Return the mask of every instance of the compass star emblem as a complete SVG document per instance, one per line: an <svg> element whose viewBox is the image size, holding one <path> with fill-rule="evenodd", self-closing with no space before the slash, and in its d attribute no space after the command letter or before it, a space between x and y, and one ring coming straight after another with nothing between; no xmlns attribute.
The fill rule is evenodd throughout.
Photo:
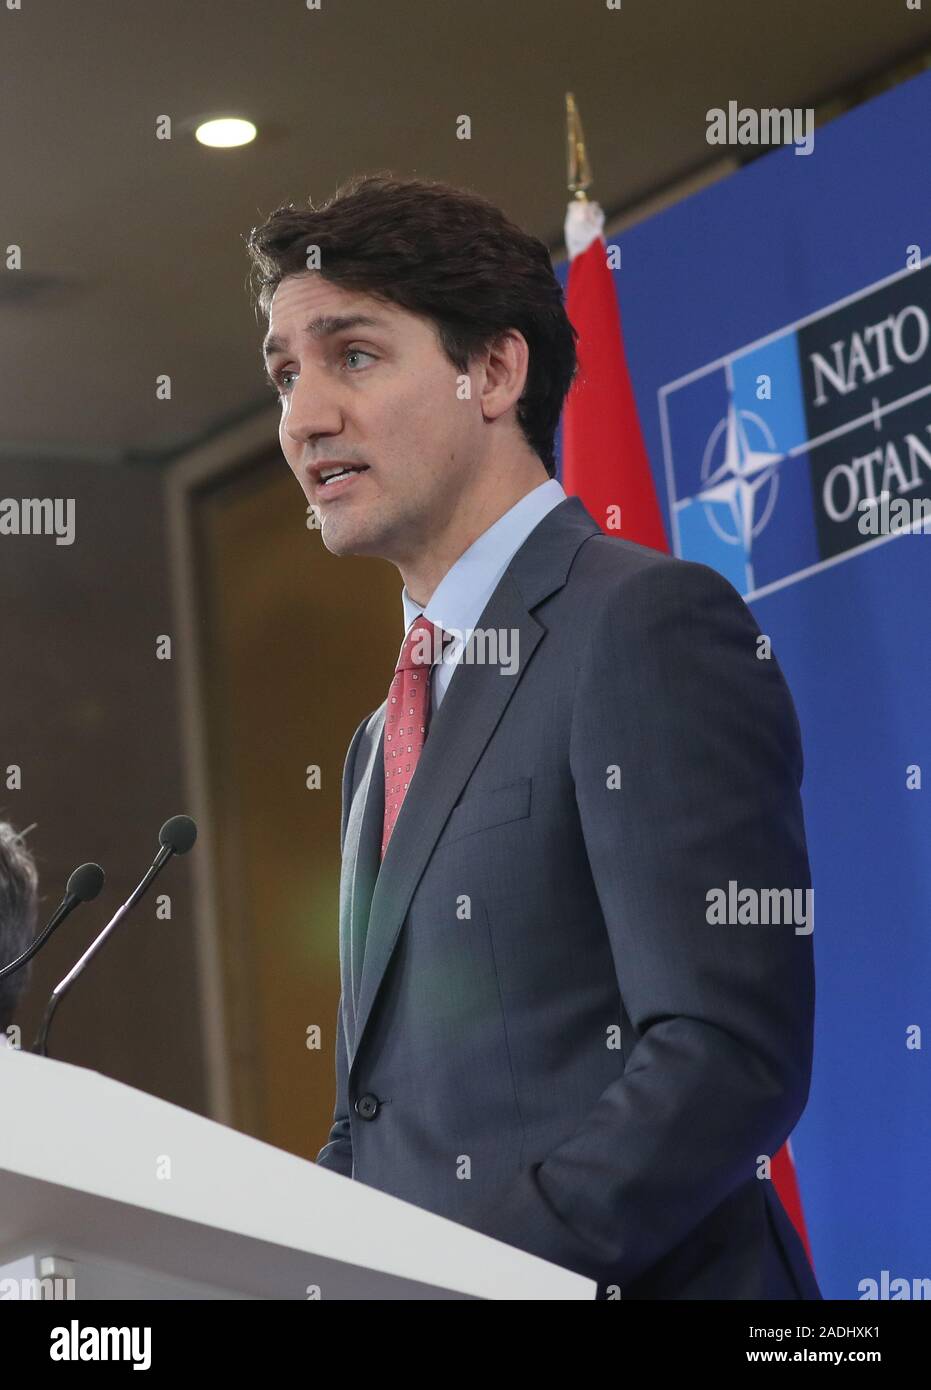
<svg viewBox="0 0 931 1390"><path fill-rule="evenodd" d="M785 456L775 450L775 441L765 422L754 412L738 409L731 400L726 418L718 422L707 443L701 466L702 487L696 499L704 504L706 517L716 534L726 543L742 546L746 556L749 588L753 584L750 560L753 539L764 529L772 513L778 491L778 466ZM732 530L722 525L719 510L712 503L724 504L729 508ZM762 447L755 447L751 442L751 432L754 438ZM719 460L723 435L723 459ZM758 499L763 489L767 489L760 503Z"/></svg>

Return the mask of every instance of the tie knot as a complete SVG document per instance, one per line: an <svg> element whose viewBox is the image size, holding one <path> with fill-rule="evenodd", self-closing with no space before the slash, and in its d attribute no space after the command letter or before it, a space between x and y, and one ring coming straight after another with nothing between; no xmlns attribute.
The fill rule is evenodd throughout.
<svg viewBox="0 0 931 1390"><path fill-rule="evenodd" d="M406 670L428 668L441 656L443 632L438 625L421 616L410 627L398 662L396 670Z"/></svg>

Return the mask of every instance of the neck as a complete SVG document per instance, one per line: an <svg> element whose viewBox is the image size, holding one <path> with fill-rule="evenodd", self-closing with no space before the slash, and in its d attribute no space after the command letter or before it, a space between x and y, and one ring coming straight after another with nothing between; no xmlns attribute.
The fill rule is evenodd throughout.
<svg viewBox="0 0 931 1390"><path fill-rule="evenodd" d="M397 563L409 595L421 608L425 608L440 582L464 552L522 498L548 480L548 475L540 476L542 464L536 459L535 464L515 478L509 487L497 491L494 495L475 499L470 506L465 501L444 527L432 533L424 550L410 560Z"/></svg>

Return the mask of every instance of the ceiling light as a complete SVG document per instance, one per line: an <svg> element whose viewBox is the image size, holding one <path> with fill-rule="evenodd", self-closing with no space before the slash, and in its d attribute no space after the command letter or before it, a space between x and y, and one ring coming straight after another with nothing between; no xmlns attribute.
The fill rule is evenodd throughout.
<svg viewBox="0 0 931 1390"><path fill-rule="evenodd" d="M206 121L199 125L195 132L196 139L201 143L210 147L229 148L248 144L256 138L257 130L252 122L240 118L226 117Z"/></svg>

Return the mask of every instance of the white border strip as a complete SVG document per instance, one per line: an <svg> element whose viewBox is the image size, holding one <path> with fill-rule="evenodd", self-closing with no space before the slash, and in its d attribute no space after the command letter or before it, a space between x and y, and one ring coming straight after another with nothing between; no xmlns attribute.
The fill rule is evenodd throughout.
<svg viewBox="0 0 931 1390"><path fill-rule="evenodd" d="M743 595L746 602L766 596L834 565L861 555L901 536L916 534L928 534L923 531L924 521L919 521L887 535L878 537L820 561L813 565L753 590Z"/></svg>

